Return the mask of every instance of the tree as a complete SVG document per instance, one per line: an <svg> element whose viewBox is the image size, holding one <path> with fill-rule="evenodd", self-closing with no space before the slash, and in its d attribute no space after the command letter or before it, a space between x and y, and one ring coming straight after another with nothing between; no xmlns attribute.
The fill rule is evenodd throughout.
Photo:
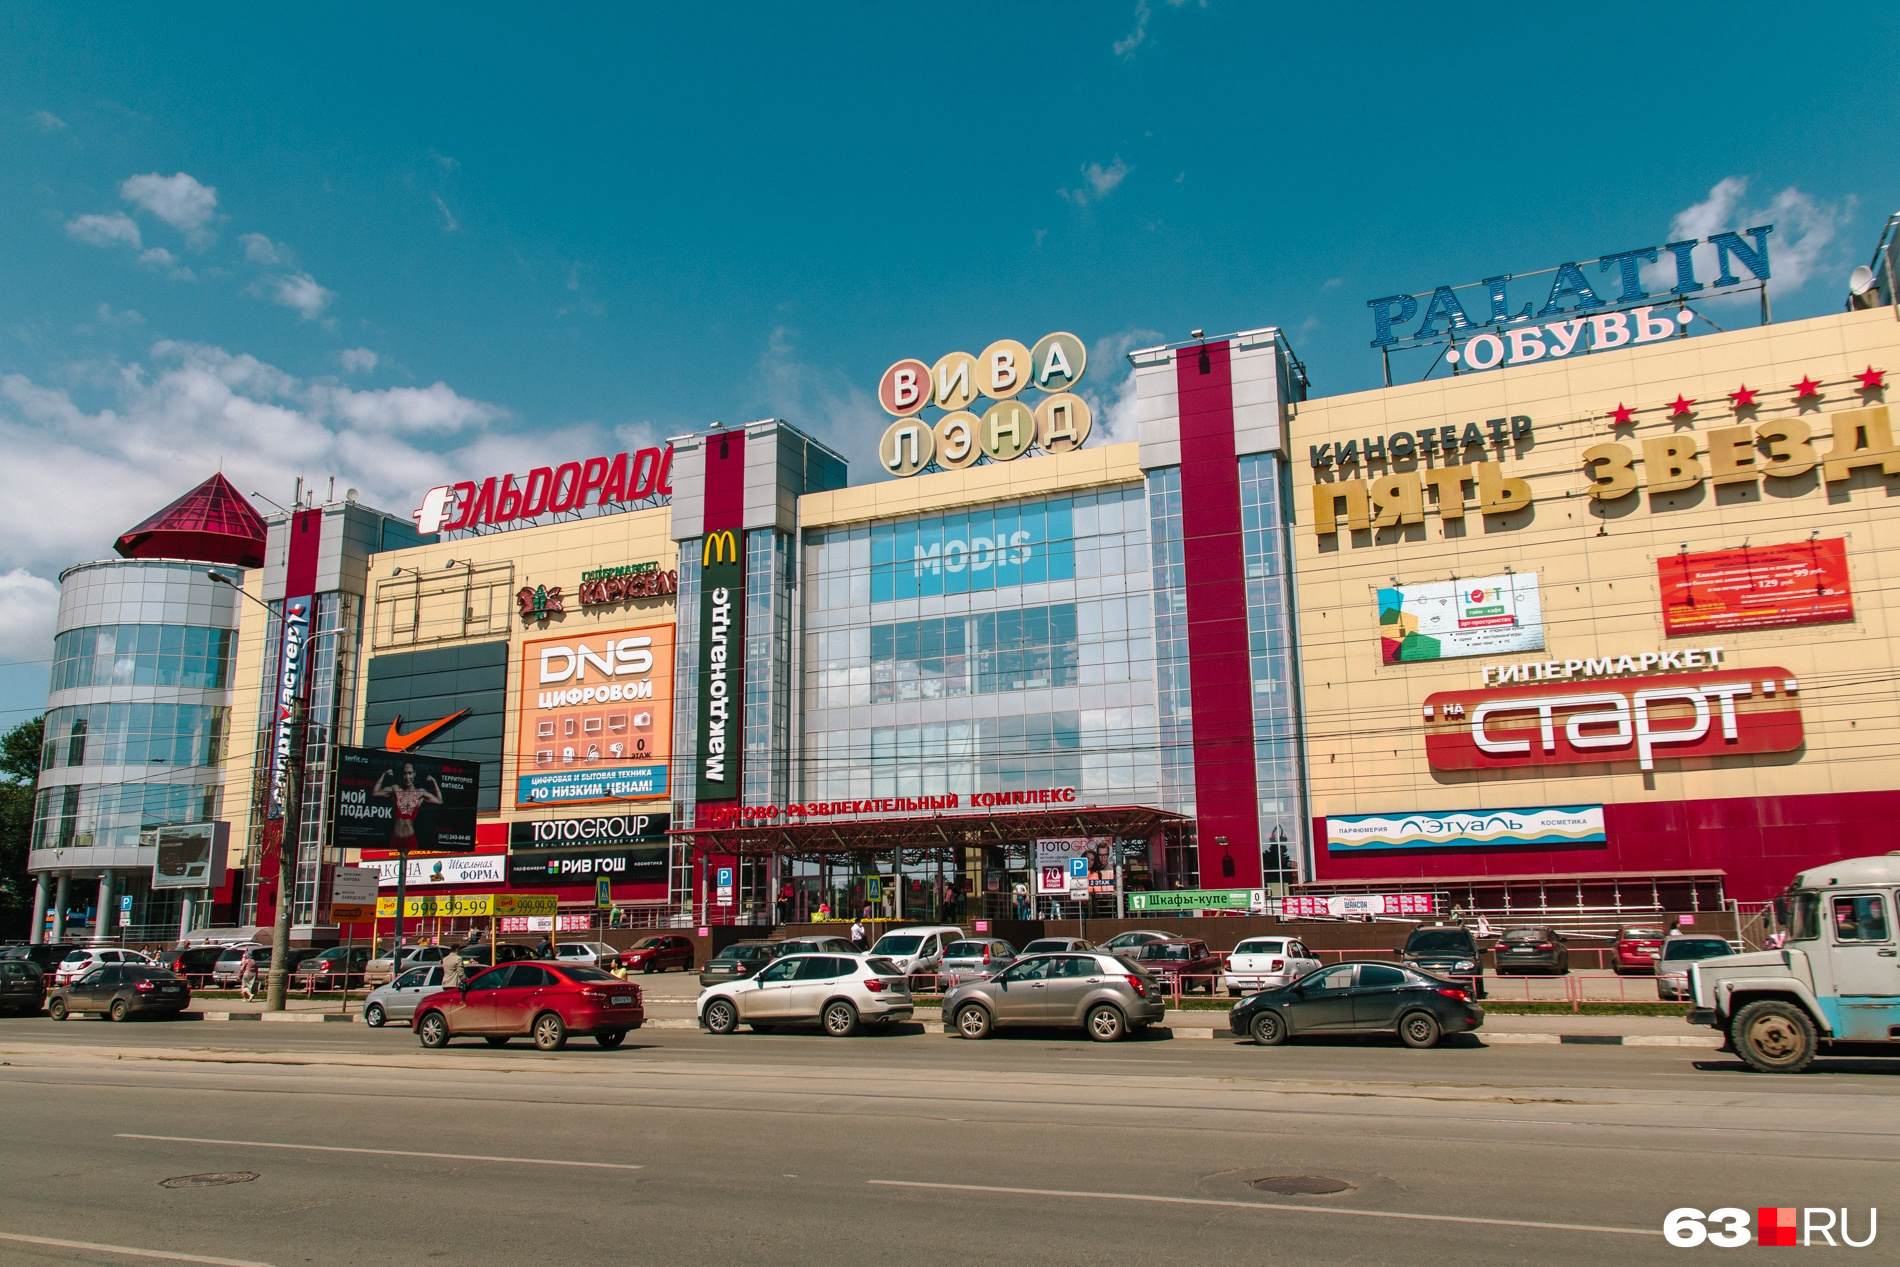
<svg viewBox="0 0 1900 1267"><path fill-rule="evenodd" d="M34 795L43 738L44 718L43 714L17 726L0 738L0 936L17 937L24 933L31 916L31 884L26 870L33 820Z"/></svg>

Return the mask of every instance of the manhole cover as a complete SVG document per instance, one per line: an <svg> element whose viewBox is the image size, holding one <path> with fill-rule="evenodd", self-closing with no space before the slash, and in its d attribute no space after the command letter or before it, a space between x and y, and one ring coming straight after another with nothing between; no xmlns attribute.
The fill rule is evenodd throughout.
<svg viewBox="0 0 1900 1267"><path fill-rule="evenodd" d="M172 1177L161 1181L159 1186L175 1189L230 1185L249 1182L259 1177L258 1172L239 1171L241 1172L218 1172Z"/></svg>
<svg viewBox="0 0 1900 1267"><path fill-rule="evenodd" d="M1353 1189L1353 1185L1345 1181L1323 1176L1294 1175L1265 1177L1252 1180L1250 1186L1257 1190L1285 1195L1316 1195L1333 1194Z"/></svg>

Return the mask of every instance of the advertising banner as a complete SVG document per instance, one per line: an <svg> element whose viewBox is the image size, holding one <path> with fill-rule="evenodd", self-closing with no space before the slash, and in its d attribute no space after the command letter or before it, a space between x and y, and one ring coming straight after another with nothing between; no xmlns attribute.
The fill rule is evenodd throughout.
<svg viewBox="0 0 1900 1267"><path fill-rule="evenodd" d="M871 600L879 602L981 591L1038 582L1074 579L1073 505L1067 498L966 513L954 513L873 527L871 549Z"/></svg>
<svg viewBox="0 0 1900 1267"><path fill-rule="evenodd" d="M1386 664L1499 654L1545 647L1537 576L1533 573L1513 574L1378 589L1382 659Z"/></svg>
<svg viewBox="0 0 1900 1267"><path fill-rule="evenodd" d="M450 917L485 917L554 916L558 909L558 899L553 895L535 895L500 893L483 894L430 894L405 896L403 907L405 917L435 916ZM396 897L379 897L376 910L378 918L393 918L396 913Z"/></svg>
<svg viewBox="0 0 1900 1267"><path fill-rule="evenodd" d="M509 843L512 850L576 847L613 847L637 842L646 843L665 838L672 821L668 813L632 813L583 818L566 818L535 820L518 820L509 824Z"/></svg>
<svg viewBox="0 0 1900 1267"><path fill-rule="evenodd" d="M629 798L658 798L668 796L668 763L671 755L674 627L668 623L621 628L524 642L518 720L517 806L578 803Z"/></svg>
<svg viewBox="0 0 1900 1267"><path fill-rule="evenodd" d="M413 754L347 747L339 748L334 806L335 844L339 849L406 850L423 853L469 851L475 846L475 822L481 774L479 763L431 758Z"/></svg>
<svg viewBox="0 0 1900 1267"><path fill-rule="evenodd" d="M1669 556L1657 560L1666 634L1670 636L1852 621L1853 613L1844 539L1834 539Z"/></svg>
<svg viewBox="0 0 1900 1267"><path fill-rule="evenodd" d="M1608 847L1602 805L1574 805L1541 808L1376 815L1350 815L1327 818L1327 849L1331 855L1414 850L1525 848L1559 849L1586 846Z"/></svg>
<svg viewBox="0 0 1900 1267"><path fill-rule="evenodd" d="M1795 751L1804 743L1798 680L1784 668L1764 667L1586 682L1483 688L1433 693L1424 703L1425 748L1432 770L1505 770L1557 765L1636 763L1641 770L1654 770L1656 761Z"/></svg>
<svg viewBox="0 0 1900 1267"><path fill-rule="evenodd" d="M504 884L508 877L508 855L498 853L428 858L409 858L406 885L411 889L436 885ZM397 886L397 861L392 859L366 863L366 868L374 868L379 878L379 888L393 888Z"/></svg>
<svg viewBox="0 0 1900 1267"><path fill-rule="evenodd" d="M310 617L314 599L308 595L284 601L281 623L281 644L273 700L274 714L267 803L267 818L280 820L283 816L287 791L288 765L294 740L294 706L302 691Z"/></svg>
<svg viewBox="0 0 1900 1267"><path fill-rule="evenodd" d="M1352 918L1372 916L1402 916L1423 917L1435 914L1436 900L1433 894L1396 894L1392 895L1352 895L1290 896L1281 900L1281 915L1285 918Z"/></svg>
<svg viewBox="0 0 1900 1267"><path fill-rule="evenodd" d="M696 800L701 803L731 801L739 796L744 655L744 532L728 529L707 532L703 539L700 588L699 677L697 731Z"/></svg>
<svg viewBox="0 0 1900 1267"><path fill-rule="evenodd" d="M1244 911L1264 909L1265 894L1263 890L1224 889L1220 890L1183 890L1127 893L1127 908L1131 914L1155 914L1188 910L1227 910Z"/></svg>
<svg viewBox="0 0 1900 1267"><path fill-rule="evenodd" d="M482 767L483 781L476 808L482 812L498 812L504 805L502 782L506 762L505 734L513 701L509 689L512 648L506 639L413 651L389 652L370 658L364 687L363 744L388 751L420 753L433 758L476 763Z"/></svg>
<svg viewBox="0 0 1900 1267"><path fill-rule="evenodd" d="M141 833L141 845L149 844L156 849L151 887L155 889L186 888L216 888L223 884L225 858L228 845L228 824L219 821L155 828Z"/></svg>
<svg viewBox="0 0 1900 1267"><path fill-rule="evenodd" d="M666 884L670 849L667 844L651 844L638 847L512 851L508 858L508 884L522 887L543 887L590 884L604 878L614 884Z"/></svg>
<svg viewBox="0 0 1900 1267"><path fill-rule="evenodd" d="M1066 896L1070 890L1071 859L1083 859L1085 864L1083 876L1091 890L1113 892L1113 838L1105 837L1038 838L1034 843L1033 863L1036 875L1036 891L1039 896Z"/></svg>

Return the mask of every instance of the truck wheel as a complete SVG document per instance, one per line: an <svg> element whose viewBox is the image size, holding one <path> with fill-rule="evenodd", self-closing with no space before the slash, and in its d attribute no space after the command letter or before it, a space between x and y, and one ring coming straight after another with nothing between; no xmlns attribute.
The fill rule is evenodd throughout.
<svg viewBox="0 0 1900 1267"><path fill-rule="evenodd" d="M1773 1073L1799 1073L1810 1065L1817 1052L1817 1036L1812 1021L1801 1008L1784 1002L1765 1000L1746 1005L1735 1017L1730 1030L1732 1045L1744 1061L1757 1071Z"/></svg>

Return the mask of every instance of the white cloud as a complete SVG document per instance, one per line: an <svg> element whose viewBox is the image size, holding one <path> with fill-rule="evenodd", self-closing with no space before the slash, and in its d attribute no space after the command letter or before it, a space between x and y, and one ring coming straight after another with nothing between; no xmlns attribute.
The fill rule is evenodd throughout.
<svg viewBox="0 0 1900 1267"><path fill-rule="evenodd" d="M866 463L861 459L873 453L889 419L872 395L843 374L808 364L797 356L794 331L782 326L772 330L767 346L754 367L752 390L748 398L757 415L785 418L853 461L853 469L881 476L888 474L874 461ZM747 420L724 419L729 423Z"/></svg>
<svg viewBox="0 0 1900 1267"><path fill-rule="evenodd" d="M461 162L454 157L441 154L432 150L429 155L444 172L453 172L459 169Z"/></svg>
<svg viewBox="0 0 1900 1267"><path fill-rule="evenodd" d="M1823 203L1791 185L1773 196L1765 206L1749 206L1746 200L1749 178L1730 175L1713 186L1705 199L1679 211L1671 220L1669 241L1705 239L1715 233L1773 224L1775 231L1766 238L1772 275L1768 286L1772 297L1799 289L1832 261L1831 245L1851 214L1852 200L1844 204ZM1659 296L1678 283L1675 260L1670 252L1661 252L1657 264L1642 267L1645 289ZM1720 274L1717 248L1705 242L1692 252L1696 276L1705 286ZM1749 282L1753 277L1737 263L1731 274ZM1708 302L1707 295L1694 297L1695 301Z"/></svg>
<svg viewBox="0 0 1900 1267"><path fill-rule="evenodd" d="M404 515L427 487L464 475L527 469L560 454L585 456L604 451L609 439L599 427L501 432L505 410L458 395L445 386L366 393L301 380L253 357L209 346L159 342L146 360L96 376L108 394L103 407L84 408L65 390L42 385L22 375L0 376L0 446L9 462L9 532L0 538L0 570L23 568L43 578L74 562L109 555L112 538L221 468L244 493L256 489L285 501L296 478L336 475L339 487L358 486L367 503ZM73 515L70 501L75 473L83 473L89 513Z"/></svg>
<svg viewBox="0 0 1900 1267"><path fill-rule="evenodd" d="M275 303L298 310L304 320L314 319L335 299L334 293L319 284L308 274L301 273L277 277L275 292L272 297Z"/></svg>
<svg viewBox="0 0 1900 1267"><path fill-rule="evenodd" d="M1152 12L1145 0L1138 0L1136 8L1134 26L1127 35L1113 44L1113 51L1116 56L1125 60L1130 59L1138 48L1146 41L1148 24L1152 16Z"/></svg>
<svg viewBox="0 0 1900 1267"><path fill-rule="evenodd" d="M454 233L459 227L459 222L441 196L437 194L430 195L444 220L444 233Z"/></svg>
<svg viewBox="0 0 1900 1267"><path fill-rule="evenodd" d="M116 211L108 214L87 214L76 217L64 225L66 233L78 241L97 246L125 245L138 250L142 245L142 238L137 223L126 213Z"/></svg>
<svg viewBox="0 0 1900 1267"><path fill-rule="evenodd" d="M33 575L24 568L15 568L0 576L0 661L43 660L53 639L59 592L57 584L52 580Z"/></svg>
<svg viewBox="0 0 1900 1267"><path fill-rule="evenodd" d="M136 310L128 309L115 312L108 303L101 301L96 309L97 318L101 324L112 326L138 326L144 324L145 318Z"/></svg>
<svg viewBox="0 0 1900 1267"><path fill-rule="evenodd" d="M180 172L167 178L154 173L131 176L120 187L121 196L182 232L195 244L205 240L217 206L216 188L202 184L188 174Z"/></svg>
<svg viewBox="0 0 1900 1267"><path fill-rule="evenodd" d="M359 347L344 350L338 355L343 369L350 373L362 373L373 372L379 361L379 355L371 349Z"/></svg>
<svg viewBox="0 0 1900 1267"><path fill-rule="evenodd" d="M1081 167L1085 188L1075 190L1059 189L1058 194L1079 206L1103 199L1113 193L1126 178L1132 170L1118 154L1108 167L1092 162Z"/></svg>
<svg viewBox="0 0 1900 1267"><path fill-rule="evenodd" d="M1084 385L1077 389L1094 410L1094 428L1090 441L1090 446L1133 441L1139 439L1134 372L1126 360L1127 352L1139 347L1151 347L1166 341L1164 335L1154 330L1137 328L1122 331L1098 340L1090 350L1088 370Z"/></svg>
<svg viewBox="0 0 1900 1267"><path fill-rule="evenodd" d="M252 232L241 235L239 240L244 248L246 261L268 264L290 264L295 257L283 243L275 243L267 235Z"/></svg>
<svg viewBox="0 0 1900 1267"><path fill-rule="evenodd" d="M66 122L50 112L45 110L39 110L29 116L29 121L43 134L50 134L66 130L68 126Z"/></svg>
<svg viewBox="0 0 1900 1267"><path fill-rule="evenodd" d="M193 280L196 276L190 268L182 266L168 249L155 247L143 251L139 257L140 263L167 272L168 277L174 280Z"/></svg>

